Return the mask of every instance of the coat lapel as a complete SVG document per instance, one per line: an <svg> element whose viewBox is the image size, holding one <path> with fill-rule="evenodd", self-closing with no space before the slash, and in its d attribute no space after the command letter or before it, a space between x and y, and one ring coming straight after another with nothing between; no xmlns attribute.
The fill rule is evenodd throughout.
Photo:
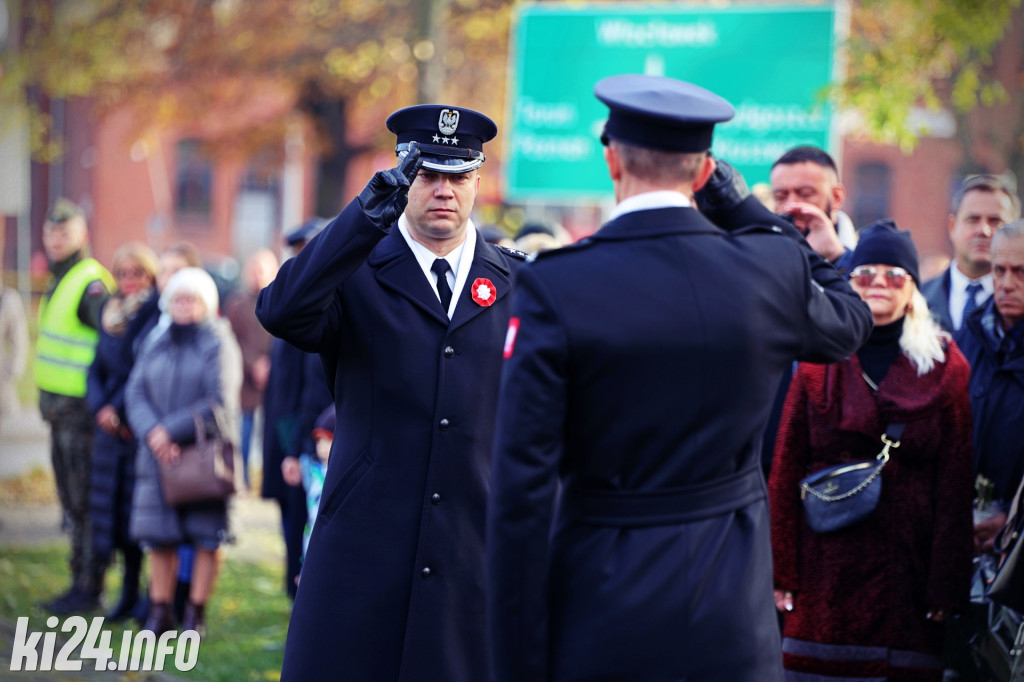
<svg viewBox="0 0 1024 682"><path fill-rule="evenodd" d="M478 279L488 279L495 289L495 304L511 292L510 270L499 250L478 235L469 275L461 292L450 327L452 331L465 324L493 306L482 306L473 300L473 283Z"/></svg>
<svg viewBox="0 0 1024 682"><path fill-rule="evenodd" d="M368 265L374 269L376 279L382 286L391 290L406 298L414 305L419 308L442 324L448 326L449 321L438 298L430 286L414 255L398 229L393 226L389 234L382 239L371 253L367 261Z"/></svg>
<svg viewBox="0 0 1024 682"><path fill-rule="evenodd" d="M942 299L940 303L938 311L933 311L933 313L937 312L940 318L940 323L944 329L953 330L952 315L950 311L950 302L952 282L951 268L956 266L952 265L944 273L941 287Z"/></svg>

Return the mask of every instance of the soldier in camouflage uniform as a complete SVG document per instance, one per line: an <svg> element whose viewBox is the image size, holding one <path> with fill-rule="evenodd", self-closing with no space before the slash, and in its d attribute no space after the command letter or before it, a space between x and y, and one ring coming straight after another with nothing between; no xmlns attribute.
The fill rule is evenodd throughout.
<svg viewBox="0 0 1024 682"><path fill-rule="evenodd" d="M43 605L56 614L93 610L99 607L103 570L93 554L88 526L90 466L93 432L93 417L85 398L86 375L95 353L102 306L115 286L109 271L88 255L88 229L82 209L66 199L58 199L43 228L43 243L52 276L39 308L39 333L35 371L40 394L40 410L51 429L51 456L58 493L63 508L65 525L71 536L71 586L68 592Z"/></svg>

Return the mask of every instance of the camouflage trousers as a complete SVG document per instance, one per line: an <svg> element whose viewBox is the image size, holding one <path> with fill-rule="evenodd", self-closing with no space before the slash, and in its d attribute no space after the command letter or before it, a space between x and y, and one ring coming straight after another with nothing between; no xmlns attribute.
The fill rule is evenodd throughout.
<svg viewBox="0 0 1024 682"><path fill-rule="evenodd" d="M87 594L98 595L102 590L102 582L105 566L98 562L94 552L89 521L89 495L93 438L93 416L84 398L64 396L40 391L40 408L43 417L51 426L51 458L58 495L63 508L65 529L69 533L71 545L70 566L72 578L72 587Z"/></svg>

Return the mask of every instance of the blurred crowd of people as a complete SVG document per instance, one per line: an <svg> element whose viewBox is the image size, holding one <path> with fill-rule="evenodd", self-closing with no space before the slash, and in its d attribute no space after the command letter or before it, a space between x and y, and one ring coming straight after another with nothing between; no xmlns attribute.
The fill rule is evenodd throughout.
<svg viewBox="0 0 1024 682"><path fill-rule="evenodd" d="M836 363L793 362L782 377L759 450L769 495L774 601L781 616L783 667L794 674L900 680L975 679L970 648L985 623L970 603L972 575L979 566L999 567L993 539L1005 525L1024 477L1024 231L1017 191L1001 176L968 177L951 202L948 227L954 259L943 273L927 280L910 234L888 219L855 228L841 209L846 195L833 159L821 149L800 146L777 160L763 201L804 235L809 246L838 270L870 310L875 329L857 351ZM44 605L54 614L98 610L107 569L120 557L122 593L107 611L112 619L136 618L146 630L205 629L205 607L214 591L222 544L231 541L230 499L169 506L161 491L159 467L176 462L183 448L208 435L232 443L239 454L238 487L250 489L254 433L262 423L261 495L279 504L286 551L285 591L294 598L322 496L331 487L327 474L338 417L322 356L270 335L256 317L261 293L278 275L278 258L263 248L245 262L242 286L222 300L195 247L182 242L158 254L139 242L124 245L114 253L109 270L89 255L87 218L79 207L63 198L52 207L42 231L52 277L40 304L35 368L42 415L50 427L52 464L70 542L70 588ZM874 458L894 423L902 434L881 471L882 494L870 518L829 534L812 530L805 515L800 482L809 474ZM0 288L0 415L9 410L28 349L25 315L18 293ZM523 255L566 246L572 238L556 223L536 221L525 224L513 238L494 228L481 229L483 239ZM287 245L296 254L325 227L317 218L288 234Z"/></svg>
<svg viewBox="0 0 1024 682"><path fill-rule="evenodd" d="M51 273L40 304L35 373L41 412L51 431L51 460L71 546L69 589L42 605L53 614L100 610L106 572L113 564L121 566L121 594L106 611L111 620L136 619L143 628L159 633L177 627L205 632L205 607L215 586L222 543L231 542L230 497L191 504L168 505L161 487L160 465L174 465L186 447L208 437L230 444L238 456L237 488L249 491L254 428L263 423L263 495L282 502L289 571L287 592L294 594L307 520L306 490L317 500L328 456L314 445L314 420L332 400L323 379L314 370L315 358L295 349L280 349L258 322L254 314L256 294L275 277L279 260L269 249L256 250L245 261L241 285L222 294L212 276L203 268L200 251L188 242L175 243L159 254L140 242L126 243L113 254L109 270L90 255L88 226L83 209L64 198L54 204L43 227L43 242ZM0 291L3 344L0 372L0 410L17 404L13 388L24 368L29 344L24 309L16 291ZM288 247L297 251L324 223L313 220L288 235ZM285 459L315 458L285 485L282 472L290 471ZM292 355L299 367L282 358L272 370L271 358ZM144 582L144 557L148 557L148 582ZM316 424L320 438L330 425Z"/></svg>

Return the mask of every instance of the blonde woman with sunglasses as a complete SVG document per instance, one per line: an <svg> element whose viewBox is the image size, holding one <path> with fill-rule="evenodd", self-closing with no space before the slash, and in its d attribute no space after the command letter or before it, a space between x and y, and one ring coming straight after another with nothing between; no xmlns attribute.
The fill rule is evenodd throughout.
<svg viewBox="0 0 1024 682"><path fill-rule="evenodd" d="M775 450L770 483L775 594L777 608L784 614L783 659L788 679L819 675L878 680L941 680L944 621L967 604L972 552L971 422L968 395L969 365L950 337L934 323L919 289L919 257L909 234L887 219L863 229L850 263L850 284L871 309L875 327L868 341L847 360L827 365L800 364L788 394ZM874 460L882 448L881 435L902 423L903 431L880 475L881 493L876 507L865 519L831 532L816 532L809 526L801 494L800 479L830 467Z"/></svg>

